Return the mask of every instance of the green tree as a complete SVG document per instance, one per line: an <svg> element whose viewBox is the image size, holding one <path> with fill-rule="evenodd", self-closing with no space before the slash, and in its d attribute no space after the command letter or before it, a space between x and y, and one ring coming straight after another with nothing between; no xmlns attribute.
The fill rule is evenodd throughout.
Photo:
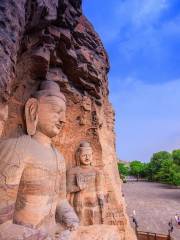
<svg viewBox="0 0 180 240"><path fill-rule="evenodd" d="M172 151L172 154L168 152L164 151L159 151L161 152L154 153L149 163L145 164L144 165L144 170L142 170L141 175L149 180L154 181L156 181L173 185L180 186L180 149L179 149Z"/></svg>
<svg viewBox="0 0 180 240"><path fill-rule="evenodd" d="M149 178L150 176L151 180L158 180L159 175L157 174L160 170L164 161L169 160L173 161L172 160L172 156L169 152L163 151L159 151L161 152L154 153L151 159L149 166L149 175L150 173Z"/></svg>
<svg viewBox="0 0 180 240"><path fill-rule="evenodd" d="M174 163L172 159L167 159L165 160L164 160L160 169L156 175L156 177L160 182L169 184L174 185L180 185L180 167L178 165Z"/></svg>
<svg viewBox="0 0 180 240"><path fill-rule="evenodd" d="M141 177L146 178L148 178L149 168L149 163L142 163L142 167L141 174L140 172Z"/></svg>
<svg viewBox="0 0 180 240"><path fill-rule="evenodd" d="M174 173L173 180L172 184L178 186L180 186L180 172L178 171L177 173L177 171Z"/></svg>
<svg viewBox="0 0 180 240"><path fill-rule="evenodd" d="M135 160L136 161L132 161L130 164L130 174L136 177L138 181L138 179L144 174L142 174L144 169L144 164L139 161Z"/></svg>
<svg viewBox="0 0 180 240"><path fill-rule="evenodd" d="M171 183L173 178L174 173L174 169L175 171L173 164L174 166L173 160L171 159L166 159L162 162L161 167L157 173L156 174L155 178L164 183Z"/></svg>
<svg viewBox="0 0 180 240"><path fill-rule="evenodd" d="M118 167L119 173L123 180L126 176L130 175L129 174L129 168L126 164L122 163L118 163Z"/></svg>
<svg viewBox="0 0 180 240"><path fill-rule="evenodd" d="M150 181L154 180L153 179L153 168L151 162L147 162L149 163L146 163L145 169L144 174L145 172L145 176L144 177Z"/></svg>
<svg viewBox="0 0 180 240"><path fill-rule="evenodd" d="M172 152L172 157L174 161L177 165L180 165L180 149L178 149L173 151Z"/></svg>

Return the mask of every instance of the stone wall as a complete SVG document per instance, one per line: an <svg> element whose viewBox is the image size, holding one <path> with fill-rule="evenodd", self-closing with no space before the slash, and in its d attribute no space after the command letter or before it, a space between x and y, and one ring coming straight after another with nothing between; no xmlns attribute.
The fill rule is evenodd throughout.
<svg viewBox="0 0 180 240"><path fill-rule="evenodd" d="M118 225L119 229L127 240L136 239L130 227L125 211L125 206L121 192L119 175L117 169L115 146L114 122L115 118L113 109L108 99L108 83L107 74L109 70L109 66L108 57L99 37L87 19L82 13L81 4L81 0L7 0L1 0L0 3L0 72L1 70L0 83L1 101L7 102L9 106L9 116L4 131L4 137L15 136L20 136L25 131L24 118L24 104L30 96L38 87L41 81L48 79L58 82L67 99L67 109L66 124L63 133L54 139L54 142L66 159L67 169L76 165L74 155L80 141L85 140L90 142L94 151L93 165L103 170L106 179L105 186L108 196L108 207L105 218L107 224L114 225Z"/></svg>
<svg viewBox="0 0 180 240"><path fill-rule="evenodd" d="M156 234L150 233L138 232L138 240L173 240L173 238L166 235Z"/></svg>

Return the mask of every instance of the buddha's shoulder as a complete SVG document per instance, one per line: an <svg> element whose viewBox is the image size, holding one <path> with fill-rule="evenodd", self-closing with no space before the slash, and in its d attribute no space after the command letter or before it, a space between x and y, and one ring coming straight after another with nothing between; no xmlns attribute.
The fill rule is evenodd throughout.
<svg viewBox="0 0 180 240"><path fill-rule="evenodd" d="M0 141L0 161L1 165L8 162L9 165L13 164L19 166L23 163L24 163L25 156L25 152L27 148L29 139L31 137L25 136L23 134L23 136L16 138L10 138L4 139Z"/></svg>
<svg viewBox="0 0 180 240"><path fill-rule="evenodd" d="M24 135L26 134L22 135L19 137L15 137L5 138L1 139L0 144L4 144L17 143L22 144L27 142L31 140L31 137L28 135Z"/></svg>
<svg viewBox="0 0 180 240"><path fill-rule="evenodd" d="M1 140L0 143L0 148L6 148L10 149L12 148L17 150L18 149L26 149L29 144L30 144L31 138L30 136L26 135L22 135L22 136L15 138L6 138Z"/></svg>

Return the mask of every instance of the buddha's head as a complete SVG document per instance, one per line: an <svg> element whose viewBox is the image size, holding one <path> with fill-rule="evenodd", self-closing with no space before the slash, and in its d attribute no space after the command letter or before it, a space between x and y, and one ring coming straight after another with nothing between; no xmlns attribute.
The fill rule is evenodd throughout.
<svg viewBox="0 0 180 240"><path fill-rule="evenodd" d="M8 107L7 103L0 103L0 138L2 135L5 123L8 117Z"/></svg>
<svg viewBox="0 0 180 240"><path fill-rule="evenodd" d="M92 160L93 152L89 142L84 141L82 142L81 142L77 151L77 157L78 165L87 166L91 165L92 164Z"/></svg>
<svg viewBox="0 0 180 240"><path fill-rule="evenodd" d="M36 132L37 131L42 133L50 138L55 137L61 130L65 122L65 118L66 104L65 96L60 92L60 89L58 84L52 81L43 81L40 86L40 90L35 92L35 93L27 102L25 108L25 112L27 131L28 135L29 135L33 136Z"/></svg>

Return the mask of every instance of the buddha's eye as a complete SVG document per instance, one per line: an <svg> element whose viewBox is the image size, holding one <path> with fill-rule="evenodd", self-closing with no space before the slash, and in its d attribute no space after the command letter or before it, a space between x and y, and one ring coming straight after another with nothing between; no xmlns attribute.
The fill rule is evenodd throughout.
<svg viewBox="0 0 180 240"><path fill-rule="evenodd" d="M60 114L62 111L62 109L57 107L53 107L52 109L55 113Z"/></svg>

